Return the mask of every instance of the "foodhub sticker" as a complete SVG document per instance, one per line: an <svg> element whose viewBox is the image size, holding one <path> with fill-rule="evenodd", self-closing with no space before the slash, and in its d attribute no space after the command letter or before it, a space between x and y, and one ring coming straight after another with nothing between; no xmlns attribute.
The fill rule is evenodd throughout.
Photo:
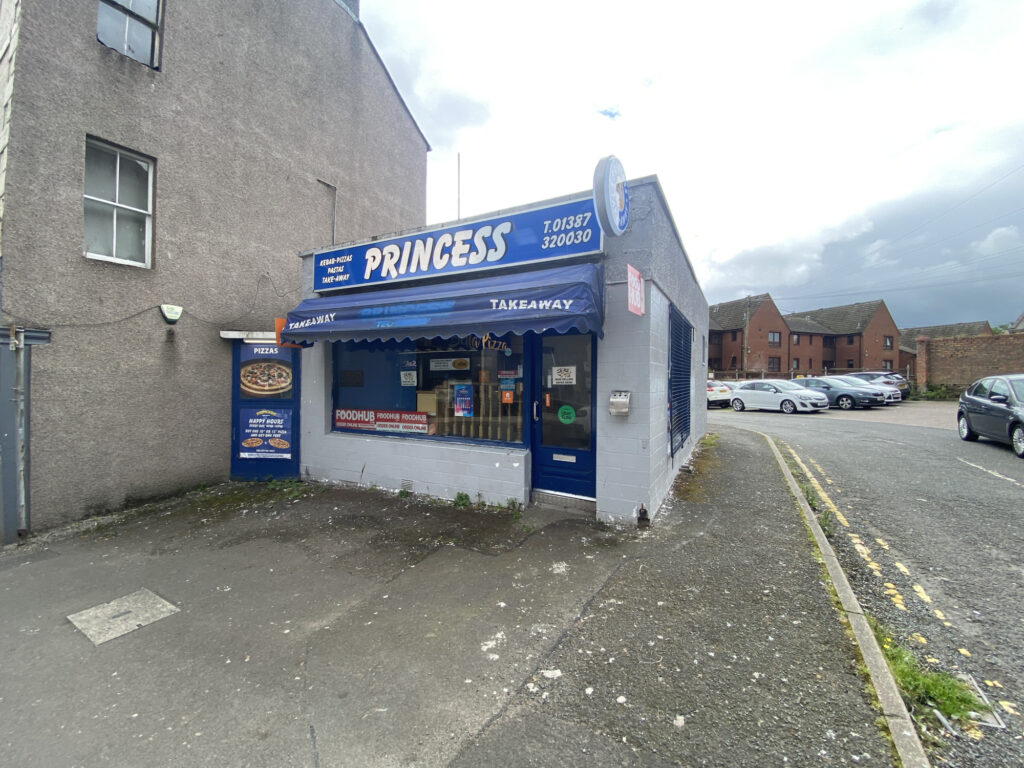
<svg viewBox="0 0 1024 768"><path fill-rule="evenodd" d="M368 431L428 434L428 414L424 412L413 412L365 409L342 409L334 410L334 429L354 429Z"/></svg>

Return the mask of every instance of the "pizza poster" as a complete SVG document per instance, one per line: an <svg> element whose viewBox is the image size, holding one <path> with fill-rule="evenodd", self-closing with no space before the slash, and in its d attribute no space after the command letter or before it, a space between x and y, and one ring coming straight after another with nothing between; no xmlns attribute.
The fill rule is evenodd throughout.
<svg viewBox="0 0 1024 768"><path fill-rule="evenodd" d="M263 345L243 344L240 353L240 374L239 383L241 399L285 399L291 397L293 376L292 365L293 351L273 344Z"/></svg>
<svg viewBox="0 0 1024 768"><path fill-rule="evenodd" d="M240 410L240 448L239 457L245 459L291 459L292 409L244 408Z"/></svg>
<svg viewBox="0 0 1024 768"><path fill-rule="evenodd" d="M454 390L454 415L457 417L472 417L474 408L473 385L455 385Z"/></svg>

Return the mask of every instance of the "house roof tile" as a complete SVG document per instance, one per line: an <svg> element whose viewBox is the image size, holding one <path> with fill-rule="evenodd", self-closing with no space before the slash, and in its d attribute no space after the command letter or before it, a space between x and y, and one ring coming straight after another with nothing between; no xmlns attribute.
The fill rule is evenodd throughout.
<svg viewBox="0 0 1024 768"><path fill-rule="evenodd" d="M784 316L788 324L793 316L813 321L823 326L827 331L837 335L861 333L876 313L885 303L881 300L871 301L794 313Z"/></svg>
<svg viewBox="0 0 1024 768"><path fill-rule="evenodd" d="M737 300L713 305L709 308L710 322L719 324L718 330L734 330L743 329L746 324L746 320L754 314L764 301L772 301L768 293L745 297Z"/></svg>

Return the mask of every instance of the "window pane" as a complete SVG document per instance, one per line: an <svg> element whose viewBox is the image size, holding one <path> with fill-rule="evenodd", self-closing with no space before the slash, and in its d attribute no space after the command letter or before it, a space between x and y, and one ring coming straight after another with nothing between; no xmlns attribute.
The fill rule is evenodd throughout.
<svg viewBox="0 0 1024 768"><path fill-rule="evenodd" d="M155 25L157 20L158 0L129 0L128 7L137 14L150 21Z"/></svg>
<svg viewBox="0 0 1024 768"><path fill-rule="evenodd" d="M334 429L460 437L507 442L522 442L522 338L518 337L499 339L468 337L464 339L421 339L415 342L358 343L338 341L334 346Z"/></svg>
<svg viewBox="0 0 1024 768"><path fill-rule="evenodd" d="M149 210L148 197L149 163L122 154L119 171L118 203L147 211Z"/></svg>
<svg viewBox="0 0 1024 768"><path fill-rule="evenodd" d="M86 150L85 183L84 188L86 195L111 201L115 201L115 179L117 160L115 153L87 143Z"/></svg>
<svg viewBox="0 0 1024 768"><path fill-rule="evenodd" d="M116 258L141 263L146 263L146 216L121 209L117 209L116 214Z"/></svg>
<svg viewBox="0 0 1024 768"><path fill-rule="evenodd" d="M140 62L148 65L152 64L152 48L153 38L152 29L146 25L134 19L129 19L128 24L125 54Z"/></svg>
<svg viewBox="0 0 1024 768"><path fill-rule="evenodd" d="M546 446L588 450L591 444L591 371L592 337L588 335L543 337L542 364L543 387L541 408L542 420L542 444Z"/></svg>
<svg viewBox="0 0 1024 768"><path fill-rule="evenodd" d="M85 200L85 214L83 248L88 253L107 256L113 256L113 210L112 206L90 200Z"/></svg>
<svg viewBox="0 0 1024 768"><path fill-rule="evenodd" d="M105 45L123 53L125 49L127 15L101 2L98 5L97 28L97 39Z"/></svg>

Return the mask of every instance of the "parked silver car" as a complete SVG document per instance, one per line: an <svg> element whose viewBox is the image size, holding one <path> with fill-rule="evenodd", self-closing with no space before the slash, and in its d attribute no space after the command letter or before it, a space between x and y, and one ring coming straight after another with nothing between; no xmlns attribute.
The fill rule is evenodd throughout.
<svg viewBox="0 0 1024 768"><path fill-rule="evenodd" d="M842 380L852 385L870 389L878 389L882 391L885 397L885 405L896 405L902 401L902 394L900 390L897 386L885 383L881 381L873 381L869 382L860 377L851 374L849 375L833 375L825 378L836 380Z"/></svg>
<svg viewBox="0 0 1024 768"><path fill-rule="evenodd" d="M900 374L890 371L865 371L846 374L842 374L848 376L860 379L873 384L883 384L897 387L901 394L901 398L904 400L908 399L911 391L911 386L905 377Z"/></svg>

